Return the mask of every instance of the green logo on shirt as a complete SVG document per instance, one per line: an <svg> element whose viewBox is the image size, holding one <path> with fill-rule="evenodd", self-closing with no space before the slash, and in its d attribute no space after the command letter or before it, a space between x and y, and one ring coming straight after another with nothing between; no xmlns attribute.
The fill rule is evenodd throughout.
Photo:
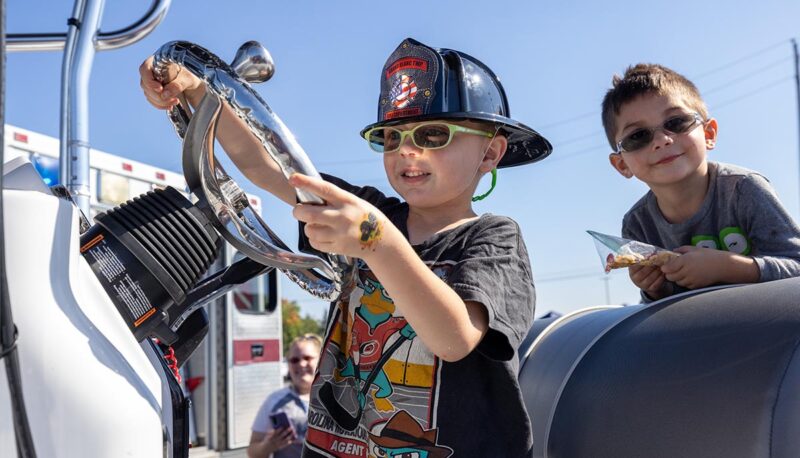
<svg viewBox="0 0 800 458"><path fill-rule="evenodd" d="M718 249L731 252L742 255L746 255L750 253L751 249L751 245L749 240L742 229L738 227L726 227L720 232L719 237L707 235L696 235L691 238L691 245L706 248Z"/></svg>
<svg viewBox="0 0 800 458"><path fill-rule="evenodd" d="M722 242L722 246L728 251L742 255L746 255L750 253L751 249L749 240L742 230L737 227L726 227L720 233L720 241Z"/></svg>
<svg viewBox="0 0 800 458"><path fill-rule="evenodd" d="M703 235L692 236L691 245L703 248L719 249L719 243L717 237L713 236Z"/></svg>

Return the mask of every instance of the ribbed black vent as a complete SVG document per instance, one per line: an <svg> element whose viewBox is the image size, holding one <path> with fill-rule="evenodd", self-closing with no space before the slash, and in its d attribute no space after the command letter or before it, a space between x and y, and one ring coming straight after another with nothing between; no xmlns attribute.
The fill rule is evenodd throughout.
<svg viewBox="0 0 800 458"><path fill-rule="evenodd" d="M150 191L96 217L96 222L115 234L139 260L156 272L162 269L168 275L171 285L164 285L177 303L209 267L216 257L219 238L204 215L174 188L168 188Z"/></svg>

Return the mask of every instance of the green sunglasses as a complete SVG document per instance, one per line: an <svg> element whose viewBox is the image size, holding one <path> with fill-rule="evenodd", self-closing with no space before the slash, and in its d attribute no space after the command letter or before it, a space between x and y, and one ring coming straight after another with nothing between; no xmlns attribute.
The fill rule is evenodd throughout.
<svg viewBox="0 0 800 458"><path fill-rule="evenodd" d="M410 135L413 143L417 148L433 150L443 148L449 145L456 133L464 133L482 136L488 138L493 138L496 133L461 126L444 122L437 121L435 122L428 122L420 124L409 130L401 130L394 127L375 127L365 132L364 137L373 151L380 153L389 153L397 151L404 142L406 137Z"/></svg>

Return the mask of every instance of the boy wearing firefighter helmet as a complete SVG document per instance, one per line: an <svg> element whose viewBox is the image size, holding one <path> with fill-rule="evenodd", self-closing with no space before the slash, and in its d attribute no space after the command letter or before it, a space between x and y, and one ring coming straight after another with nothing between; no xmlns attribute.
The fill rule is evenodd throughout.
<svg viewBox="0 0 800 458"><path fill-rule="evenodd" d="M359 187L325 174L322 181L295 174L287 181L234 114L223 113L217 135L230 157L249 179L295 207L293 214L302 223L301 246L357 258L355 285L331 307L317 376L312 389L304 456L407 456L445 457L528 456L532 454L531 429L517 380L517 348L533 321L535 298L529 259L518 225L509 217L474 213L472 202L489 194L473 197L481 177L498 169L533 163L551 154L551 145L533 129L510 118L505 93L496 75L479 60L457 50L432 48L408 38L390 55L381 73L378 119L360 132L374 152L382 155L388 181L401 198L389 197L373 187ZM149 59L140 67L145 95L155 107L167 108L177 103L176 95L182 90L194 104L205 93L201 82L184 71L164 87L152 78ZM320 196L326 205L296 205L295 187Z"/></svg>

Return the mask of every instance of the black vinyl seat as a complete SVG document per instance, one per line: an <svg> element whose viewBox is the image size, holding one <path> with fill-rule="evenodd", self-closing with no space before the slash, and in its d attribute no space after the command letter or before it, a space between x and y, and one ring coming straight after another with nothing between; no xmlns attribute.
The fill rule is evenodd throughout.
<svg viewBox="0 0 800 458"><path fill-rule="evenodd" d="M649 304L598 311L578 317L549 332L521 365L520 382L534 429L534 456L555 458L606 457L701 457L705 458L800 457L800 278L694 293Z"/></svg>
<svg viewBox="0 0 800 458"><path fill-rule="evenodd" d="M535 340L543 330L561 316L561 315L553 313L549 313L546 315L536 319L528 333L521 343L518 349L518 357L521 361L529 352Z"/></svg>

